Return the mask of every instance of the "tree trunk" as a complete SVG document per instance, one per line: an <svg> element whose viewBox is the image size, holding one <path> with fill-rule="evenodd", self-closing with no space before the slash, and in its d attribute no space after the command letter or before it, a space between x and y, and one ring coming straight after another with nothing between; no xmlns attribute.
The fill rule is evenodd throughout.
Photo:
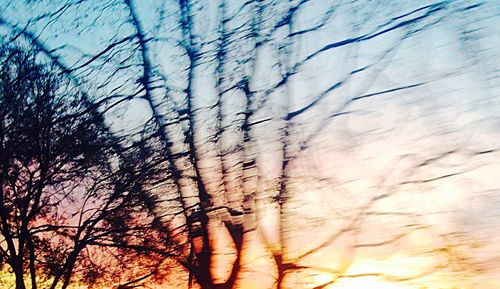
<svg viewBox="0 0 500 289"><path fill-rule="evenodd" d="M24 275L22 267L22 263L16 261L13 265L12 263L12 268L14 272L16 281L16 289L26 289L26 286L24 282Z"/></svg>

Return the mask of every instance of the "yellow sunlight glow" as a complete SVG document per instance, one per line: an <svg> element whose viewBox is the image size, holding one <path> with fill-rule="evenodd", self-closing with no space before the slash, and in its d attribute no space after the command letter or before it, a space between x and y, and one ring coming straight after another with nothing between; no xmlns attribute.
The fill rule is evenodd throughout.
<svg viewBox="0 0 500 289"><path fill-rule="evenodd" d="M343 279L332 285L325 288L328 289L407 289L410 288L402 284L385 282L380 280L376 277L361 277L359 278Z"/></svg>
<svg viewBox="0 0 500 289"><path fill-rule="evenodd" d="M323 289L411 289L415 288L415 284L411 285L400 282L393 282L385 280L381 277L377 276L363 276L355 277L353 276L359 275L377 273L387 274L387 276L400 277L416 276L425 271L431 263L431 259L414 257L400 255L395 255L391 257L381 260L367 258L358 260L353 263L344 275L353 277L343 277ZM332 275L325 273L316 274L312 279L314 284L311 288L325 284L332 280Z"/></svg>

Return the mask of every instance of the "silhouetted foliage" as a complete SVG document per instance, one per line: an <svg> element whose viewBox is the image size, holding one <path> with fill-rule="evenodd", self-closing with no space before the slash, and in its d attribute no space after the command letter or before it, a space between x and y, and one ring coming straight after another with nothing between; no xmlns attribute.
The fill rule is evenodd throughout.
<svg viewBox="0 0 500 289"><path fill-rule="evenodd" d="M88 284L114 284L123 280L123 273L128 270L132 273L125 280L132 281L134 277L157 269L173 249L166 227L151 217L151 204L154 200L144 198L143 187L154 181L161 159L153 154L153 149L144 140L127 147L122 146L119 140L112 134L91 97L77 87L57 68L42 64L37 53L9 45L2 47L0 54L0 209L1 261L10 266L16 277L16 288L23 289L28 275L31 287L35 288L38 283L54 288L65 288L73 281Z"/></svg>
<svg viewBox="0 0 500 289"><path fill-rule="evenodd" d="M304 276L319 275L329 277L309 282L319 289L350 279L371 277L390 282L409 282L441 272L445 275L459 262L461 273L476 271L474 262L465 262L466 258L450 258L456 248L467 245L466 233L447 227L440 232L436 208L413 208L410 203L416 195L480 177L474 176L475 162L498 151L479 142L459 143L450 135L477 121L477 113L467 114L473 121L455 122L462 114L450 115L445 104L434 105L434 101L462 102L458 87L481 63L478 56L480 30L475 25L488 18L475 11L486 11L489 4L478 1L367 1L263 0L233 1L173 0L156 2L127 0L41 1L20 5L34 9L28 19L18 20L15 15L0 15L0 24L8 41L25 40L53 65L51 75L66 84L57 86L58 96L73 90L61 112L67 126L50 139L73 145L61 161L69 164L56 191L82 191L80 198L68 193L59 204L64 209L43 213L43 222L56 222L44 233L64 239L55 250L52 243L39 240L39 257L52 260L43 275L70 277L73 271L65 265L72 251L79 251L80 279L90 285L101 277L118 279L122 272L104 272L120 263L130 264L145 257L172 257L187 275L187 286L205 289L233 289L256 276L265 276L259 285L277 288L296 288ZM396 252L417 251L418 258L431 256L428 267L391 275L371 267L352 274L358 252L377 251L381 260ZM157 263L144 262L137 270L152 269L119 286L124 289L164 273ZM250 258L257 250L267 262L263 269L254 267ZM115 261L93 259L97 252L112 248ZM74 86L92 85L97 91L94 101ZM68 223L80 217L85 220L75 228L61 226L58 220L62 214ZM411 241L419 236L434 240L428 247ZM71 216L67 203L82 208ZM32 125L20 123L16 136ZM330 263L321 256L331 254L338 258ZM15 150L24 159L30 151ZM93 249L88 252L78 247L78 243ZM103 123L104 114L113 132ZM132 224L149 223L145 228ZM494 67L484 74L495 73Z"/></svg>

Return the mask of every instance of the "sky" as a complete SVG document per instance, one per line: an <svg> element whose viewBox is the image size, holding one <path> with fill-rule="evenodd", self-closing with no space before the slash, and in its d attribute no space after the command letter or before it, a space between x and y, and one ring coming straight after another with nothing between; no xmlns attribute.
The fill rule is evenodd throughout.
<svg viewBox="0 0 500 289"><path fill-rule="evenodd" d="M466 252L473 263L478 262L489 269L466 280L451 271L404 282L389 283L379 277L344 278L326 288L332 289L385 288L389 289L458 287L465 289L480 288L493 289L495 282L500 282L498 236L494 233L500 224L499 152L479 154L489 150L497 150L500 138L499 85L500 5L493 0L461 13L438 14L429 21L317 55L305 64L290 83L291 112L304 107L334 83L343 83L314 107L296 118L293 132L298 145L307 141L308 148L298 153L291 173L298 181L291 186L293 213L288 221L290 253L295 258L339 231L376 195L391 194L370 204L368 217L362 227L362 232L349 232L303 261L333 269L345 269L348 275L379 271L411 276L442 262L440 253L426 254L426 250L437 244L456 248L456 256ZM65 64L70 66L106 47L111 40L131 34L131 24L122 21L128 14L122 5L98 6L109 1L84 3L76 9L70 8L54 23L42 21L31 25L30 19L60 6L61 1L35 2L0 0L0 16L19 27L29 26L48 47L53 48ZM362 1L338 6L330 23L317 32L301 37L294 46L293 59L303 59L329 44L358 35L369 35L377 26L393 17L437 1ZM166 75L175 95L184 85L186 63L177 46L178 32L174 28L175 11L167 1L135 1L148 36L162 39L152 43L152 58L158 69ZM270 116L275 121L256 127L255 132L259 137L259 157L262 173L260 192L262 230L271 240L276 239L276 208L266 201L272 193L270 189L279 172L277 159L279 123L285 100L282 90L269 95L269 101L258 117ZM80 72L79 76L89 79L87 86L94 88L106 81L111 81L99 89L99 94L106 95L119 86L119 93L130 93L136 85L135 79L141 68L133 66L113 75L115 62L93 64L99 68ZM246 261L258 272L245 272L246 282L241 288L255 288L270 283L269 253L265 251L258 236L252 236ZM201 130L210 128L213 115L204 112L215 100L213 64L201 64L194 89L198 97L195 106L200 110ZM151 116L144 100L135 99L109 114L110 125L119 132L139 127ZM255 90L269 87L279 79L272 52L264 49L253 81ZM214 38L217 27L216 6L214 2L197 11L200 16L194 28L201 40L209 41ZM298 15L297 31L319 21L331 3L327 1L313 1ZM318 284L332 280L331 274L316 272L300 272L290 277L290 282ZM381 242L394 233L395 227L406 235L388 247L373 249L365 244ZM225 106L230 119L236 120L241 96L233 93ZM246 44L234 45L229 55L235 60L250 51ZM416 87L350 102L354 98L409 85ZM455 232L459 244L447 244L442 237L448 232ZM452 10L467 6L467 1L447 1ZM442 158L419 169L416 165L443 153ZM349 113L343 116L329 117L340 109ZM227 253L224 242L220 240L221 254ZM126 52L118 52L115 59L126 58ZM230 1L230 10L238 6L239 1ZM235 74L247 67L235 65ZM222 228L213 225L221 230L219 240L225 239ZM351 72L367 66L366 72ZM223 264L225 257L215 257Z"/></svg>

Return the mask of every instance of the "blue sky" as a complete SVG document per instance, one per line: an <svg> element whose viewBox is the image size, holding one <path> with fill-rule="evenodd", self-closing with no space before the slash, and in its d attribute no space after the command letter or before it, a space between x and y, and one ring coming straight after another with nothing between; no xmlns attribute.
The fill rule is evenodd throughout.
<svg viewBox="0 0 500 289"><path fill-rule="evenodd" d="M309 178L301 184L308 187L308 194L302 205L309 206L307 217L316 218L327 216L330 210L342 210L337 204L346 203L360 195L371 195L384 178L388 178L385 189L407 178L405 174L419 161L452 149L459 152L438 163L433 168L409 177L414 182L459 170L465 171L459 177L430 184L413 184L401 186L401 196L381 204L381 208L394 207L409 211L420 210L428 213L427 221L446 229L461 227L489 243L479 254L496 251L490 244L499 241L493 232L498 225L500 213L498 152L476 157L475 153L498 148L500 138L499 87L500 4L494 0L470 8L467 1L444 1L446 8L423 21L371 38L385 28L425 14L427 9L400 18L396 17L438 1L385 1L353 2L313 1L298 15L295 28L299 31L321 21L329 9L335 9L327 25L316 32L297 37L293 45L292 66L314 54L291 79L288 91L280 90L270 93L268 102L256 117L271 117L273 121L255 129L259 142L264 184L271 184L277 173L276 154L278 132L286 96L290 97L291 111L299 110L316 99L334 83L341 83L295 120L296 148L314 132L319 131L318 137L311 140L309 148L301 154L294 173ZM65 1L45 1L35 2L1 0L0 16L18 27L26 27L44 43L68 66L83 62L110 44L133 33L124 4L112 1L89 1L77 7L70 8L54 21L29 22L38 15L57 10ZM137 1L138 13L147 36L156 39L150 42L152 60L158 73L166 76L166 82L180 102L185 84L186 60L178 46L180 36L176 26L176 8L167 1ZM132 44L128 42L105 64L97 60L89 70L78 71L78 76L86 80L86 86L100 96L112 93L130 94L136 87L141 70L137 54L131 53ZM208 108L216 99L213 62L207 61L200 64L195 84L196 104L201 122L200 136L210 130L212 115ZM151 115L143 99L137 98L109 114L109 121L118 132L142 125ZM200 42L208 42L201 50L209 56L217 34L217 6L214 0L197 9L195 29ZM263 91L277 82L280 76L275 60L282 56L270 45L262 49L252 85L252 89ZM244 59L252 52L251 46L243 41L230 47L228 80L248 71L248 66L230 61ZM230 120L237 120L242 95L234 93L228 96L226 107ZM359 37L358 41L316 54L328 45ZM283 11L284 2L278 1L275 13L268 16L272 24ZM229 1L229 11L236 12L241 1ZM414 88L385 93L378 92L414 85ZM340 109L348 114L337 117L329 117ZM4 24L0 31L5 37L10 33ZM275 34L279 44L285 32L281 31ZM248 20L244 14L232 26ZM125 68L115 73L120 60ZM299 247L304 241L300 236L295 239ZM332 183L341 184L332 191L329 187ZM160 88L155 96L159 99L164 90ZM169 104L163 104L162 109L167 113ZM450 212L443 215L431 213L438 211ZM326 222L326 227L333 228L337 225ZM272 208L264 207L273 216Z"/></svg>

